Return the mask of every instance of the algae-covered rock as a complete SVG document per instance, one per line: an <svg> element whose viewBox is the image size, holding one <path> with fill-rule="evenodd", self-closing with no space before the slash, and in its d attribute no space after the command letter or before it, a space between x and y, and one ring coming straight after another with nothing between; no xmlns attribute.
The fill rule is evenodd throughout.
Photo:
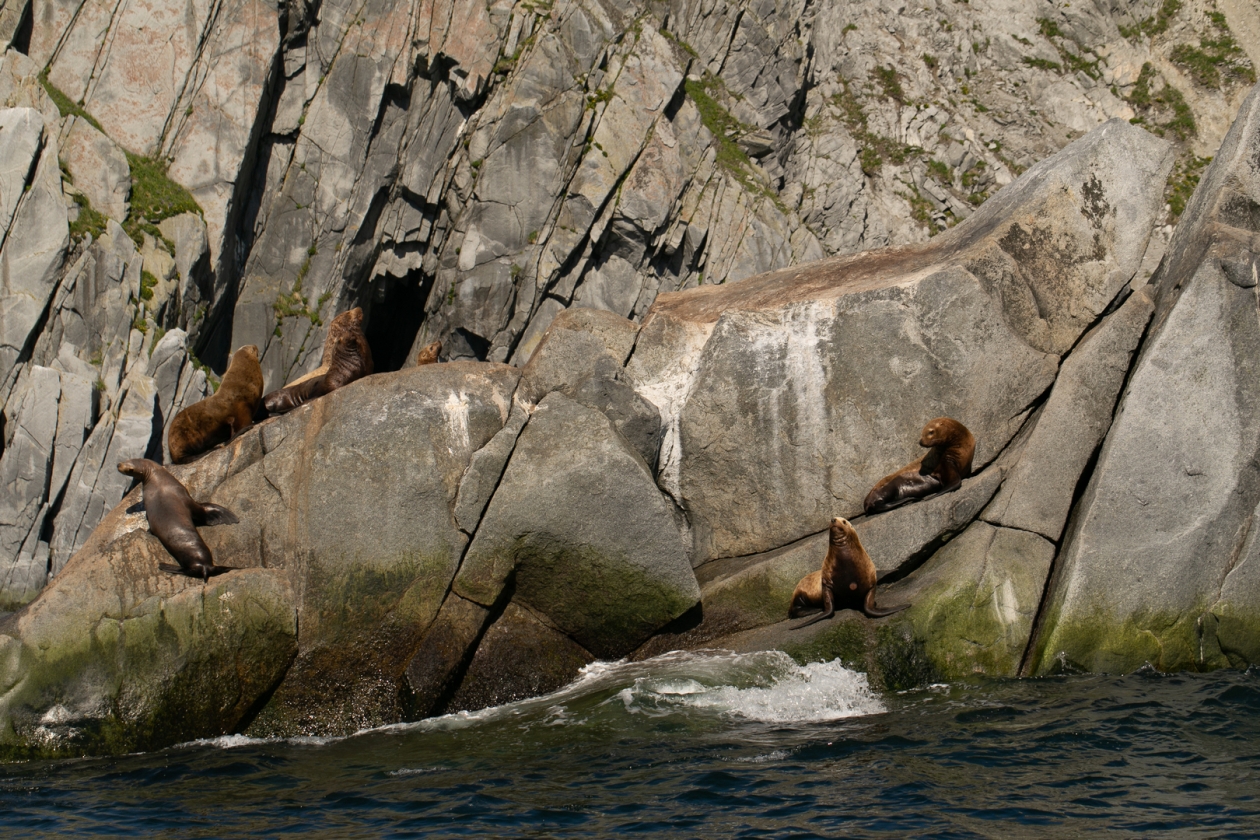
<svg viewBox="0 0 1260 840"><path fill-rule="evenodd" d="M158 571L158 561L170 562L164 548L144 528L144 514L127 515L120 505L101 525L102 533L62 571L36 602L0 625L1 751L11 757L97 753L109 754L158 748L182 741L236 731L285 672L296 650L297 618L293 593L285 574L272 569L248 568L204 581ZM212 551L222 558L234 541L229 529L208 528L202 534ZM248 566L250 558L234 552L234 563Z"/></svg>
<svg viewBox="0 0 1260 840"><path fill-rule="evenodd" d="M670 506L642 462L605 416L554 392L543 400L522 432L502 480L491 501L454 584L454 592L488 607L498 602L509 580L515 583L515 598L547 617L564 632L597 656L616 658L634 649L651 633L691 608L701 598Z"/></svg>
<svg viewBox="0 0 1260 840"><path fill-rule="evenodd" d="M426 629L438 614L467 542L455 521L454 510L461 478L474 452L491 440L507 421L519 373L508 366L457 363L419 367L360 380L304 407L258 465L212 496L216 502L260 518L267 536L268 563L288 571L301 593L299 651L292 668L251 731L270 733L342 733L400 719L399 682ZM250 510L249 500L269 500L258 513Z"/></svg>
<svg viewBox="0 0 1260 840"><path fill-rule="evenodd" d="M832 619L794 630L795 619L719 638L710 644L742 651L774 648L782 650L803 662L840 658L845 664L867 672L879 686L896 689L977 675L1016 676L1023 660L1054 552L1054 545L1034 534L976 522L939 550L912 576L876 591L876 604L883 608L906 604L910 608L883 619L868 619L855 610L842 610Z"/></svg>
<svg viewBox="0 0 1260 840"><path fill-rule="evenodd" d="M475 710L549 693L559 689L573 680L582 668L596 659L574 641L542 621L529 611L512 602L505 610L502 616L487 629L449 706L448 711Z"/></svg>

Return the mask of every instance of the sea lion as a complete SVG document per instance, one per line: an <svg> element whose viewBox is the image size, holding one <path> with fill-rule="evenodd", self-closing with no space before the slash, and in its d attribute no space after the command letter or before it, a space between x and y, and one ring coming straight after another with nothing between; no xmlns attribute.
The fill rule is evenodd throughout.
<svg viewBox="0 0 1260 840"><path fill-rule="evenodd" d="M234 524L238 518L220 505L195 502L183 485L164 467L149 459L132 459L118 463L119 473L142 479L143 504L150 530L179 564L158 563L160 569L203 579L230 571L235 568L216 565L210 551L196 530L196 525Z"/></svg>
<svg viewBox="0 0 1260 840"><path fill-rule="evenodd" d="M874 598L877 575L875 566L864 548L851 524L843 518L837 517L831 520L828 551L821 570L806 576L798 583L789 612L789 618L799 614L797 598L801 599L800 609L819 604L824 611L792 627L798 629L831 617L837 607L859 609L869 618L880 618L907 608L908 604L882 610L876 608ZM817 589L811 579L816 575L818 580Z"/></svg>
<svg viewBox="0 0 1260 840"><path fill-rule="evenodd" d="M168 449L173 463L184 463L241 433L251 424L259 405L263 389L263 377L259 361L258 347L247 344L236 351L217 391L209 397L181 410L171 421L168 437Z"/></svg>
<svg viewBox="0 0 1260 840"><path fill-rule="evenodd" d="M930 451L919 459L880 480L868 494L864 502L864 511L869 514L881 512L927 496L956 489L964 478L970 475L976 440L966 427L957 421L947 417L940 417L929 422L923 429L919 445Z"/></svg>
<svg viewBox="0 0 1260 840"><path fill-rule="evenodd" d="M435 340L420 350L417 356L416 366L421 366L438 362L438 358L442 348L442 344L440 340Z"/></svg>
<svg viewBox="0 0 1260 840"><path fill-rule="evenodd" d="M363 311L359 306L335 317L329 325L329 330L324 345L321 368L265 396L262 403L269 414L283 414L365 376L373 374L374 368L370 347L362 331Z"/></svg>

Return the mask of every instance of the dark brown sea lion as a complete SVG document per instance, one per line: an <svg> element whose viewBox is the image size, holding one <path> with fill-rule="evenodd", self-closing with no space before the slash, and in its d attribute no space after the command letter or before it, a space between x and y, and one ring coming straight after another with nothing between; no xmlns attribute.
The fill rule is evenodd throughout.
<svg viewBox="0 0 1260 840"><path fill-rule="evenodd" d="M874 597L877 575L875 566L864 548L851 524L843 518L837 517L831 520L828 551L820 571L807 575L798 583L789 611L789 618L812 606L821 606L822 612L792 627L797 629L831 617L837 608L851 608L861 610L867 617L878 618L893 614L910 606L902 605L884 610L876 609ZM817 575L817 584L812 580Z"/></svg>
<svg viewBox="0 0 1260 840"><path fill-rule="evenodd" d="M149 459L133 459L118 463L118 472L138 478L143 482L143 504L150 530L179 564L159 563L162 570L205 579L229 571L235 568L216 565L208 548L196 530L197 525L233 524L238 521L235 515L219 505L195 502L183 485L164 467Z"/></svg>
<svg viewBox="0 0 1260 840"><path fill-rule="evenodd" d="M357 307L335 317L329 325L329 330L324 345L321 368L265 396L262 403L269 414L283 414L365 376L373 374L374 368L370 347L362 331L363 311Z"/></svg>
<svg viewBox="0 0 1260 840"><path fill-rule="evenodd" d="M437 363L442 348L442 344L440 340L435 340L420 350L417 356L416 366L421 366L429 364Z"/></svg>
<svg viewBox="0 0 1260 840"><path fill-rule="evenodd" d="M929 422L922 431L920 445L930 450L923 457L880 480L869 493L864 502L864 511L869 514L881 512L927 496L956 489L970 473L975 449L975 439L966 427L957 421L947 417L940 417Z"/></svg>
<svg viewBox="0 0 1260 840"><path fill-rule="evenodd" d="M171 421L168 437L168 449L173 463L184 463L241 433L251 424L261 398L263 387L263 377L259 361L258 349L254 344L239 348L234 355L217 391L209 397L179 411Z"/></svg>

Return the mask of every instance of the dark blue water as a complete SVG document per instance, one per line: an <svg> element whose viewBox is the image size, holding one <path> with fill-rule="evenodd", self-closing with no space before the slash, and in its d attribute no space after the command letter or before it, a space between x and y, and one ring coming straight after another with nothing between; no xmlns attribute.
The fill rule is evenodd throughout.
<svg viewBox="0 0 1260 840"><path fill-rule="evenodd" d="M600 666L558 695L478 713L373 731L336 741L264 742L235 737L120 758L8 765L0 768L0 832L5 836L271 837L292 834L338 837L839 837L927 835L938 837L1078 836L1092 830L1131 836L1255 837L1260 834L1260 676L1253 671L1169 676L1143 672L1123 677L1088 676L967 683L879 697L859 677L835 665L796 666L778 655L687 654L631 665Z"/></svg>

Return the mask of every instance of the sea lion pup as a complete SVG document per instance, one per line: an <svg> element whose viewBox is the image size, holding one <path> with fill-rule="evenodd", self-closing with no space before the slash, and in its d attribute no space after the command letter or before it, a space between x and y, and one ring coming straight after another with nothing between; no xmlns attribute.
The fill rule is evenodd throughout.
<svg viewBox="0 0 1260 840"><path fill-rule="evenodd" d="M880 480L868 494L864 502L864 511L869 514L881 512L927 496L956 489L964 478L970 475L976 440L966 427L957 421L947 417L940 417L929 422L922 431L920 445L930 451L919 459Z"/></svg>
<svg viewBox="0 0 1260 840"><path fill-rule="evenodd" d="M438 362L438 358L442 348L442 344L440 340L435 340L420 350L417 356L416 366L421 366Z"/></svg>
<svg viewBox="0 0 1260 840"><path fill-rule="evenodd" d="M234 524L238 518L220 505L195 502L183 485L164 467L148 459L132 459L118 463L119 473L141 479L143 502L150 530L179 564L158 563L160 569L203 579L229 571L235 568L216 565L210 551L196 530L196 525Z"/></svg>
<svg viewBox="0 0 1260 840"><path fill-rule="evenodd" d="M182 464L243 432L252 422L259 405L263 389L263 377L259 361L258 347L247 344L236 351L217 391L209 397L181 410L171 421L168 437L168 449L173 463Z"/></svg>
<svg viewBox="0 0 1260 840"><path fill-rule="evenodd" d="M330 324L324 347L321 368L280 389L267 394L263 399L263 404L269 414L283 414L365 376L373 374L374 368L370 347L362 331L363 311L359 306L335 317Z"/></svg>
<svg viewBox="0 0 1260 840"><path fill-rule="evenodd" d="M880 618L907 608L908 604L882 610L875 607L874 593L877 580L876 568L851 524L843 518L837 517L831 520L828 551L821 570L806 576L798 583L789 611L789 617L794 617L809 606L821 606L824 611L790 628L798 629L831 617L837 608L851 608L860 610L869 618ZM817 590L812 580L817 575Z"/></svg>

